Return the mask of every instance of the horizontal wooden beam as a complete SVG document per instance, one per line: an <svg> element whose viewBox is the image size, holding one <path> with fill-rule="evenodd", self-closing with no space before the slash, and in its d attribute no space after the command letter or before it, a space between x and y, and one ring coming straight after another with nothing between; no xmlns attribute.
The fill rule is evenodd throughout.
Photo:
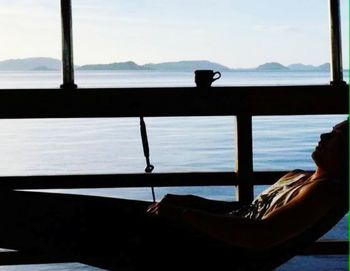
<svg viewBox="0 0 350 271"><path fill-rule="evenodd" d="M209 89L189 88L144 88L96 89L9 89L0 91L0 118L82 118L105 117L124 117L155 116L165 117L170 116L185 116L248 115L294 115L317 114L348 114L348 86L318 85L320 86L286 86L256 87L213 87Z"/></svg>
<svg viewBox="0 0 350 271"><path fill-rule="evenodd" d="M109 188L144 187L148 187L152 186L159 187L194 186L231 186L238 185L239 183L235 172L190 172L186 173L161 173L143 174L106 174L84 175L65 175L31 176L18 176L0 177L0 189L62 189L85 188ZM270 185L274 183L281 177L288 172L284 171L276 171L274 172L254 172L252 178L253 185Z"/></svg>
<svg viewBox="0 0 350 271"><path fill-rule="evenodd" d="M233 185L237 185L236 174L233 172L202 172L200 173L169 173L137 174L119 174L81 175L65 175L43 176L22 176L0 177L0 189L61 189L84 188L114 188L118 187L122 188L129 187L147 187L154 186L158 187L185 186L210 186Z"/></svg>

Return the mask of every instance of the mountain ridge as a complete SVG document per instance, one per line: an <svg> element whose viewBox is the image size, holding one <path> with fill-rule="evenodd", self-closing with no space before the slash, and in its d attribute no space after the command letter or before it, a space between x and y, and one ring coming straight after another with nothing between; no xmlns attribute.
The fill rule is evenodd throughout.
<svg viewBox="0 0 350 271"><path fill-rule="evenodd" d="M258 66L256 69L256 70L261 71L286 71L290 70L289 68L277 62L269 62Z"/></svg>
<svg viewBox="0 0 350 271"><path fill-rule="evenodd" d="M2 61L0 61L0 70L5 71L3 70L10 71L18 71L22 70L25 71L38 69L53 70L60 70L61 68L61 61L57 59L48 57L29 57L31 58L15 59L10 59Z"/></svg>
<svg viewBox="0 0 350 271"><path fill-rule="evenodd" d="M140 70L163 71L193 71L199 69L209 69L221 71L330 71L330 64L327 63L317 66L300 63L291 64L286 66L276 62L269 62L262 64L255 68L231 68L224 65L206 60L183 60L179 61L175 61L158 63L148 63L141 66L133 61L117 62L113 62L105 64L90 64L78 66L78 65L75 66L77 70ZM61 70L61 61L58 59L47 57L30 57L32 58L15 59L11 59L0 61L0 71L50 71Z"/></svg>
<svg viewBox="0 0 350 271"><path fill-rule="evenodd" d="M166 62L161 63L153 64L155 63L150 63L143 65L144 67L149 68L153 70L176 71L192 71L198 69L211 69L215 70L226 71L230 70L230 68L221 64L205 60L184 60L180 61Z"/></svg>

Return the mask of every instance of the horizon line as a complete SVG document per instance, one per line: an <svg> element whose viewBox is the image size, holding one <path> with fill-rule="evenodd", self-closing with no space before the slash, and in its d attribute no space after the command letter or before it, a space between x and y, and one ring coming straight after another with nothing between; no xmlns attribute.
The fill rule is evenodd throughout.
<svg viewBox="0 0 350 271"><path fill-rule="evenodd" d="M180 60L169 60L161 62L148 62L144 64L139 64L135 61L133 60L117 61L113 61L106 63L98 63L78 64L74 63L74 66L78 66L78 67L90 65L105 65L125 63L130 62L134 63L139 66L163 64L167 63L188 62L209 62L213 64L216 64L221 65L231 70L244 70L255 69L259 67L260 66L267 64L279 64L283 66L288 68L288 66L299 64L301 65L308 66L318 67L326 64L330 64L330 62L323 62L320 64L307 64L300 62L294 62L290 64L284 64L280 62L276 61L268 61L260 64L256 64L258 65L254 67L233 67L222 64L220 62L216 62L211 60L206 60L200 59L202 60L195 60L184 59ZM16 58L11 58L0 60L0 62L21 60L34 59L38 58L51 59L59 61L62 63L62 60L59 58L47 56L32 56L28 57ZM348 70L350 68L344 68L344 70Z"/></svg>

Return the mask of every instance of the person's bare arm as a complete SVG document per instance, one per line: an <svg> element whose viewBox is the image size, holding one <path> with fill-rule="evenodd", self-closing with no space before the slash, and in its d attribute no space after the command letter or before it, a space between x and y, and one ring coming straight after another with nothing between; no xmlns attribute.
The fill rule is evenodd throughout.
<svg viewBox="0 0 350 271"><path fill-rule="evenodd" d="M253 249L264 249L283 242L295 236L320 219L332 206L332 202L336 196L336 190L334 186L326 182L319 183L305 186L296 197L284 206L272 212L262 220L257 220L228 215L215 214L194 209L185 209L175 208L178 220L196 230L215 239L237 246ZM168 208L165 204L159 211L159 215L169 215Z"/></svg>
<svg viewBox="0 0 350 271"><path fill-rule="evenodd" d="M196 209L184 208L169 204L163 204L159 204L153 209L151 213L162 217L176 224L185 226L192 230L197 231L213 239L218 240L233 245L248 248L252 248L256 249L263 248L267 246L266 242L269 242L268 228L265 222L260 220L256 220L238 217L236 216L211 213Z"/></svg>
<svg viewBox="0 0 350 271"><path fill-rule="evenodd" d="M181 221L196 230L216 240L229 244L250 249L262 249L269 246L270 237L271 233L268 225L265 221L245 218L229 215L220 215L203 212L203 211L189 209L184 211L181 217Z"/></svg>
<svg viewBox="0 0 350 271"><path fill-rule="evenodd" d="M263 220L267 222L275 233L274 242L282 242L299 234L318 221L328 212L333 205L337 195L337 189L333 183L325 181L310 183L302 188L297 196L287 204L280 208L263 217Z"/></svg>
<svg viewBox="0 0 350 271"><path fill-rule="evenodd" d="M176 206L180 208L188 208L200 210L208 212L219 213L226 213L237 209L243 205L239 202L233 201L226 201L214 200L201 197L193 195L182 195L166 194L160 202L151 205L149 209L153 209L157 207L157 205L163 204Z"/></svg>

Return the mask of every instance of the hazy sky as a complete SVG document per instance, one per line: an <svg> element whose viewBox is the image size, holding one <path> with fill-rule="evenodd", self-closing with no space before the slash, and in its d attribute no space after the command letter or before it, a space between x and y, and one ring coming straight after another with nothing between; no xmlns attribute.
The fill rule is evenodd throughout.
<svg viewBox="0 0 350 271"><path fill-rule="evenodd" d="M329 61L330 51L328 13L328 0L322 0L162 0L72 0L73 5L74 43L74 58L76 64L99 63L106 63L132 60L140 64L184 60L208 60L221 63L230 67L254 67L266 62L276 61L285 65L296 63L319 65ZM60 17L59 0L0 0L0 33L2 40L0 59L32 57L41 56L60 58L61 52ZM348 68L349 34L349 7L348 0L341 0L342 9L344 66Z"/></svg>

